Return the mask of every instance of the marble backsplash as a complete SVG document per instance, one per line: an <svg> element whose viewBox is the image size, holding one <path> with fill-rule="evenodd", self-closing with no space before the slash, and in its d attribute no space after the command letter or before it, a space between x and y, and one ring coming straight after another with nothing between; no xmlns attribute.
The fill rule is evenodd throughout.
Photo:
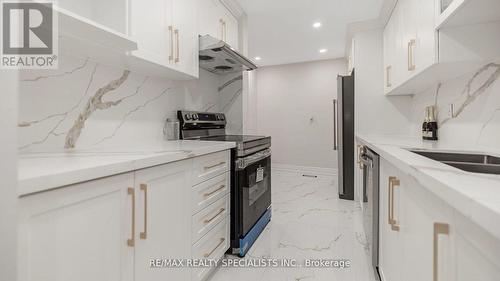
<svg viewBox="0 0 500 281"><path fill-rule="evenodd" d="M447 144L454 145L500 149L500 61L494 61L461 77L442 83L423 93L414 96L412 100L412 109L411 118L413 125L412 131L417 135L420 133L426 106L431 105L437 106L438 110L439 132L439 141ZM449 113L450 103L454 108L453 118Z"/></svg>
<svg viewBox="0 0 500 281"><path fill-rule="evenodd" d="M20 152L39 151L56 151L77 148L125 147L129 145L138 145L163 140L163 126L165 118L174 118L178 109L203 111L225 112L229 121L228 130L231 134L241 132L242 124L242 73L218 76L200 69L200 79L189 81L178 81L146 76L126 70L106 66L92 60L69 57L61 57L58 70L23 71L20 78L20 94L18 120L19 148Z"/></svg>

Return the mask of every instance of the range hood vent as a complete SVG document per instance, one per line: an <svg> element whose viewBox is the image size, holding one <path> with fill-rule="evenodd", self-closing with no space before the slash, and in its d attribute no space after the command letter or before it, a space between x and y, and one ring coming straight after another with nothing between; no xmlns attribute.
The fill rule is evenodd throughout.
<svg viewBox="0 0 500 281"><path fill-rule="evenodd" d="M256 65L248 59L239 53L223 41L207 35L203 36L200 36L200 45L199 60L201 68L216 74L225 74L246 71L257 69Z"/></svg>

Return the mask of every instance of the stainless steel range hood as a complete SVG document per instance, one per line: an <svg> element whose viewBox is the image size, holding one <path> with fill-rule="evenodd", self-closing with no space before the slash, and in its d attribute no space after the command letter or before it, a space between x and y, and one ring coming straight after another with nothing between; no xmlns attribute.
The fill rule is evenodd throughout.
<svg viewBox="0 0 500 281"><path fill-rule="evenodd" d="M224 74L258 69L256 65L248 59L229 46L228 44L223 41L207 35L203 36L200 36L200 50L199 54L200 66L201 68L216 74Z"/></svg>

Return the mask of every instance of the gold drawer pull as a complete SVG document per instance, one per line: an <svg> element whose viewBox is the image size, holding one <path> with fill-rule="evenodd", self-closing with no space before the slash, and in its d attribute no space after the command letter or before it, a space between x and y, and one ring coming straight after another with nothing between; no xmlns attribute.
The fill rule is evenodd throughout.
<svg viewBox="0 0 500 281"><path fill-rule="evenodd" d="M408 43L408 71L414 71L416 68L416 66L414 62L414 46L416 45L416 41L415 39L411 39Z"/></svg>
<svg viewBox="0 0 500 281"><path fill-rule="evenodd" d="M170 52L169 56L169 60L171 63L174 59L174 43L173 26L169 26L168 29L169 30L170 48L169 52Z"/></svg>
<svg viewBox="0 0 500 281"><path fill-rule="evenodd" d="M180 40L179 31L177 28L174 32L176 39L176 57L174 61L176 63L180 62Z"/></svg>
<svg viewBox="0 0 500 281"><path fill-rule="evenodd" d="M399 231L400 229L398 223L394 218L394 189L396 186L400 186L400 180L395 177L389 177L389 187L388 189L389 193L388 198L389 196L388 220L389 224L391 225L391 229L394 231Z"/></svg>
<svg viewBox="0 0 500 281"><path fill-rule="evenodd" d="M211 222L215 219L221 214L225 211L225 208L221 208L218 213L213 216L212 218L204 220L204 224L207 224Z"/></svg>
<svg viewBox="0 0 500 281"><path fill-rule="evenodd" d="M226 186L227 185L224 184L220 185L220 187L213 191L206 193L202 196L207 197L208 197L212 195L225 188Z"/></svg>
<svg viewBox="0 0 500 281"><path fill-rule="evenodd" d="M391 87L392 87L391 79L390 74L391 74L392 66L390 66L390 65L386 67L386 87L390 88Z"/></svg>
<svg viewBox="0 0 500 281"><path fill-rule="evenodd" d="M361 157L363 146L361 145L357 145L357 150L358 156L357 163L359 167L359 169L363 170L363 165L361 161Z"/></svg>
<svg viewBox="0 0 500 281"><path fill-rule="evenodd" d="M433 246L433 281L438 281L438 237L440 234L445 235L449 235L449 225L444 223L434 223L434 227Z"/></svg>
<svg viewBox="0 0 500 281"><path fill-rule="evenodd" d="M134 247L135 245L135 193L133 188L128 188L127 191L128 195L131 195L132 203L132 209L131 222L132 220L131 227L131 238L127 240L127 245L130 247Z"/></svg>
<svg viewBox="0 0 500 281"><path fill-rule="evenodd" d="M210 251L209 253L205 253L204 256L206 258L210 257L225 241L225 238L220 238L220 241L215 248Z"/></svg>
<svg viewBox="0 0 500 281"><path fill-rule="evenodd" d="M148 217L148 186L145 184L141 184L140 186L140 190L143 191L144 191L144 225L143 232L140 233L140 238L144 240L147 239L147 235Z"/></svg>
<svg viewBox="0 0 500 281"><path fill-rule="evenodd" d="M226 162L224 161L222 162L221 162L217 164L209 166L205 166L204 169L207 170L218 167L219 166L226 164Z"/></svg>

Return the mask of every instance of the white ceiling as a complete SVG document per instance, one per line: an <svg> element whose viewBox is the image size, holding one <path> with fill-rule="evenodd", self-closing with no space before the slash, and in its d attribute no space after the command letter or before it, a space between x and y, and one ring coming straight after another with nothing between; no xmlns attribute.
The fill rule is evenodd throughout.
<svg viewBox="0 0 500 281"><path fill-rule="evenodd" d="M379 16L383 0L237 0L248 15L248 27L249 55L252 60L257 56L263 58L256 63L262 66L284 64L333 58L344 57L345 51L347 27L349 23L375 19ZM319 20L323 26L318 29L313 29L312 24ZM318 53L321 48L329 49L326 53Z"/></svg>

